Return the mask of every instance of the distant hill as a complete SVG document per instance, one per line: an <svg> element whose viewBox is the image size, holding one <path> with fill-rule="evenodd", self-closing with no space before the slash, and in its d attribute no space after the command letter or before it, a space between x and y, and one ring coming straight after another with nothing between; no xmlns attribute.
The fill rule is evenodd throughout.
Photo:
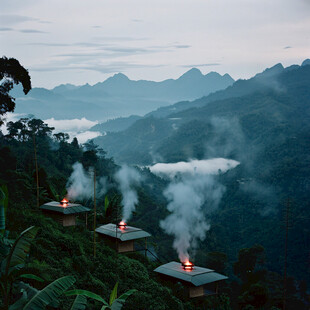
<svg viewBox="0 0 310 310"><path fill-rule="evenodd" d="M113 119L111 119L106 122L98 124L92 127L90 130L94 131L98 131L102 133L107 132L117 132L125 130L138 120L142 118L141 116L132 115L130 116L125 118L121 117Z"/></svg>
<svg viewBox="0 0 310 310"><path fill-rule="evenodd" d="M65 119L80 118L84 117L91 120L96 120L103 121L120 117L128 116L132 114L143 115L155 109L172 104L181 100L193 100L219 90L224 89L233 84L234 80L227 74L223 75L213 72L204 75L197 69L191 69L176 80L170 79L159 82L141 80L137 81L130 80L128 77L121 73L116 74L103 82L98 83L92 86L88 84L77 86L70 84L60 85L50 90L42 88L33 88L26 97L18 86L12 90L12 95L17 99L16 112L21 113L31 114L43 119L54 117L56 119Z"/></svg>
<svg viewBox="0 0 310 310"><path fill-rule="evenodd" d="M217 118L238 119L242 126L242 130L253 145L257 144L272 145L281 137L289 133L293 135L309 127L310 121L309 102L310 66L298 66L294 69L290 68L285 69L279 64L247 80L238 80L233 86L192 102L181 102L148 114L142 119L137 120L133 125L123 132L113 133L95 139L96 143L104 147L108 154L115 157L118 162L126 162L134 164L151 164L154 160L154 156L166 162L184 160L191 158L201 158L206 155L205 146L213 136L210 127L210 120L215 117ZM216 156L225 156L232 155L222 153ZM283 131L277 138L277 131Z"/></svg>

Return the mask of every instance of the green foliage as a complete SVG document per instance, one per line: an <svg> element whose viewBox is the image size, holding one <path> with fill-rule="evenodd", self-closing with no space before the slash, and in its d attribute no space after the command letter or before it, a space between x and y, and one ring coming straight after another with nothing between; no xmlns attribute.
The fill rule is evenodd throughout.
<svg viewBox="0 0 310 310"><path fill-rule="evenodd" d="M32 226L21 233L15 241L12 246L9 252L7 257L1 262L1 278L0 276L1 291L3 299L4 309L8 309L11 300L12 294L12 287L14 282L17 278L22 276L26 278L31 276L29 274L25 275L19 275L18 272L20 270L25 266L25 261L29 253L31 243L37 234L38 228ZM36 277L32 275L33 279Z"/></svg>
<svg viewBox="0 0 310 310"><path fill-rule="evenodd" d="M22 83L24 93L26 94L30 91L31 87L31 82L29 74L27 70L22 66L20 64L16 59L12 58L2 57L0 60L0 82L1 80L0 89L0 116L8 112L13 112L15 107L15 102L13 97L8 94L13 87L13 83L17 84ZM3 122L0 117L0 126Z"/></svg>
<svg viewBox="0 0 310 310"><path fill-rule="evenodd" d="M261 284L257 283L250 286L249 290L247 290L244 294L239 297L239 304L241 305L241 309L248 309L247 306L250 305L254 307L253 309L260 309L267 303L268 299L268 291L267 287Z"/></svg>
<svg viewBox="0 0 310 310"><path fill-rule="evenodd" d="M255 245L254 247L242 249L239 251L238 260L234 265L234 273L238 276L244 281L247 281L252 275L254 271L257 264L262 264L264 261L264 248L260 245Z"/></svg>
<svg viewBox="0 0 310 310"><path fill-rule="evenodd" d="M114 287L110 295L109 302L108 304L101 296L86 290L79 290L79 289L66 292L65 295L70 296L75 295L87 297L103 303L102 309L120 310L128 297L137 291L134 289L130 290L123 294L118 298L117 297L118 282L117 282Z"/></svg>
<svg viewBox="0 0 310 310"><path fill-rule="evenodd" d="M87 298L85 296L79 295L75 298L75 299L70 310L82 310L86 309L87 302Z"/></svg>
<svg viewBox="0 0 310 310"><path fill-rule="evenodd" d="M73 285L75 281L76 281L74 277L70 276L66 276L56 280L40 291L24 306L23 310L36 310L45 309L46 306L58 299L59 296L64 293L67 289Z"/></svg>
<svg viewBox="0 0 310 310"><path fill-rule="evenodd" d="M3 233L5 229L5 212L7 205L7 195L4 190L4 188L2 185L0 188L0 231L1 231L3 235Z"/></svg>

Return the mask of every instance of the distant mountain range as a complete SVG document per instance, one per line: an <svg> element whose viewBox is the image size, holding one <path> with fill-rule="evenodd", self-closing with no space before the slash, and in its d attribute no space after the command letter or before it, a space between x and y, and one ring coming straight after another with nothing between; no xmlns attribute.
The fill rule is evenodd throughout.
<svg viewBox="0 0 310 310"><path fill-rule="evenodd" d="M212 139L212 118L238 119L242 130L254 147L257 143L271 146L284 135L302 130L310 126L310 100L309 96L310 74L309 62L305 61L301 66L292 66L285 69L280 63L248 80L239 80L226 89L214 93L194 101L183 101L167 107L163 107L153 112L148 113L145 117L137 119L133 117L120 119L96 126L95 130L110 131L106 135L95 139L95 143L99 144L107 151L109 156L113 156L117 162L126 162L132 164L150 164L155 160L167 162L185 160L189 158L204 158L206 154L206 146ZM227 156L232 154L224 153L215 154L219 156ZM284 132L276 136L279 130Z"/></svg>
<svg viewBox="0 0 310 310"><path fill-rule="evenodd" d="M181 100L193 100L219 90L224 89L233 84L234 80L227 74L223 75L213 72L204 75L197 69L193 68L177 79L170 79L159 82L142 80L136 81L130 80L126 75L119 73L109 78L103 82L98 83L92 86L88 84L81 86L77 86L69 84L60 85L50 90L43 88L33 88L26 97L19 87L14 88L11 92L17 103L15 113L21 113L32 114L39 118L44 119L53 117L56 119L67 119L80 118L84 117L91 120L97 120L101 121L113 118L128 116L132 114L143 115L157 108L166 106Z"/></svg>

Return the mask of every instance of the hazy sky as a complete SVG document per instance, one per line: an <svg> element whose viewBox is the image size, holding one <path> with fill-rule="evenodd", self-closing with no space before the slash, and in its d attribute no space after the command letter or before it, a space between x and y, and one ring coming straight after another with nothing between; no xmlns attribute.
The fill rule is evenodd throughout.
<svg viewBox="0 0 310 310"><path fill-rule="evenodd" d="M133 79L163 80L169 78L176 78L192 67L198 67L204 74L214 70L222 74L229 73L234 79L247 78L264 69L280 62L285 66L301 62L310 56L310 0L155 0L11 0L1 2L0 25L0 45L2 55L17 58L29 71L32 77L33 87L41 86L50 88L61 83L83 84L87 82L91 84L104 80L115 73L121 72Z"/></svg>

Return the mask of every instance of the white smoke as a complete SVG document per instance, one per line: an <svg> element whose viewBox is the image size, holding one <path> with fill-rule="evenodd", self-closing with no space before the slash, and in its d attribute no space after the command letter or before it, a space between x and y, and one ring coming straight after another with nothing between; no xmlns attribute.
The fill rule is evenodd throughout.
<svg viewBox="0 0 310 310"><path fill-rule="evenodd" d="M94 188L93 178L91 175L91 173L87 173L84 169L81 163L76 162L73 166L73 171L67 183L68 198L71 199L87 199L93 196Z"/></svg>
<svg viewBox="0 0 310 310"><path fill-rule="evenodd" d="M123 221L127 221L131 217L132 213L135 209L135 206L138 202L138 196L136 191L135 186L139 185L142 179L141 175L139 173L136 169L126 166L128 165L123 165L117 172L115 175L115 178L119 185L120 190L122 194L123 216Z"/></svg>
<svg viewBox="0 0 310 310"><path fill-rule="evenodd" d="M160 226L168 234L174 236L173 246L179 255L179 259L183 262L189 259L189 251L193 256L199 240L203 241L210 226L207 222L206 217L212 211L217 208L226 188L218 182L216 175L234 168L240 164L238 161L222 158L215 158L208 160L192 160L188 162L182 162L170 164L158 164L151 167L151 171L158 174L164 174L168 176L173 180L164 191L164 195L168 201L167 209L172 213L166 219L160 222Z"/></svg>
<svg viewBox="0 0 310 310"><path fill-rule="evenodd" d="M85 171L81 163L77 162L73 165L73 171L71 175L68 180L67 185L68 198L73 200L78 199L89 199L94 197L94 174L93 170ZM107 192L108 188L108 183L106 177L100 177L96 183L96 194L99 199L102 196Z"/></svg>
<svg viewBox="0 0 310 310"><path fill-rule="evenodd" d="M203 241L210 227L206 220L206 214L217 208L225 189L224 186L218 183L213 175L192 174L185 174L178 181L170 183L164 192L164 195L169 202L167 208L171 213L166 219L160 222L160 226L164 229L166 233L174 236L173 246L179 255L179 259L183 262L189 259L189 251L194 251L199 240Z"/></svg>

